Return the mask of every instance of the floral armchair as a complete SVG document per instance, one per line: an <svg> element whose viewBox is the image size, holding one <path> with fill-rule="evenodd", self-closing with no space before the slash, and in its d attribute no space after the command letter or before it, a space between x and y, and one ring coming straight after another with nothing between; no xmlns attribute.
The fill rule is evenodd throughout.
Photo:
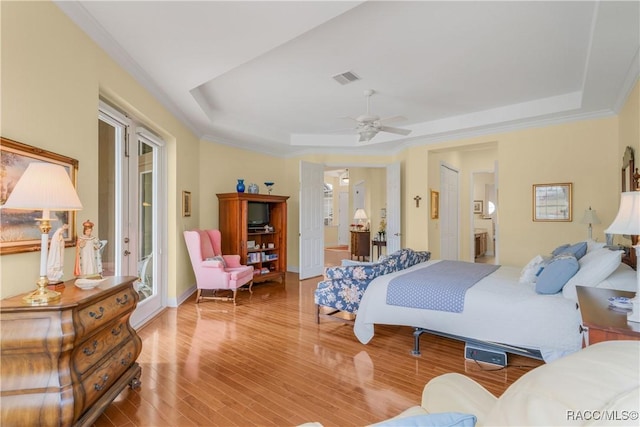
<svg viewBox="0 0 640 427"><path fill-rule="evenodd" d="M321 307L329 307L335 310L324 314L331 315L342 312L357 314L361 299L369 283L376 277L407 268L430 259L430 252L424 251L415 251L406 247L386 257L381 257L376 263L363 263L355 265L338 267L330 267L325 270L325 280L319 282L314 293L314 300L316 304L316 323L320 322Z"/></svg>

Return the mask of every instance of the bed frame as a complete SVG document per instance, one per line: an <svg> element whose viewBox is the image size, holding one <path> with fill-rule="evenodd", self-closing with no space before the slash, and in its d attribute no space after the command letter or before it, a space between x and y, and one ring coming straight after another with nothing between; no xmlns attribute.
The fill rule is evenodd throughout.
<svg viewBox="0 0 640 427"><path fill-rule="evenodd" d="M492 349L541 360L544 360L539 350L527 349L499 343L482 341L435 331L417 327L413 331L414 341L414 347L411 354L418 358L421 355L420 350L420 337L423 333L427 333L448 338L466 342L465 343L479 345Z"/></svg>

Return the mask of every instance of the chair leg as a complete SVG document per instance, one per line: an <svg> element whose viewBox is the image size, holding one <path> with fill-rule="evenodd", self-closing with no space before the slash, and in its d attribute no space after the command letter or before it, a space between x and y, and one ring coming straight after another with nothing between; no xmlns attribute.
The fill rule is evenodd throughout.
<svg viewBox="0 0 640 427"><path fill-rule="evenodd" d="M320 322L320 305L316 304L316 324L319 324Z"/></svg>
<svg viewBox="0 0 640 427"><path fill-rule="evenodd" d="M249 291L251 295L252 293L252 289L253 281L252 279L249 283Z"/></svg>
<svg viewBox="0 0 640 427"><path fill-rule="evenodd" d="M198 289L197 292L196 300L196 304L200 302L202 289Z"/></svg>
<svg viewBox="0 0 640 427"><path fill-rule="evenodd" d="M233 296L232 300L234 305L236 305L237 288L235 289L233 289Z"/></svg>

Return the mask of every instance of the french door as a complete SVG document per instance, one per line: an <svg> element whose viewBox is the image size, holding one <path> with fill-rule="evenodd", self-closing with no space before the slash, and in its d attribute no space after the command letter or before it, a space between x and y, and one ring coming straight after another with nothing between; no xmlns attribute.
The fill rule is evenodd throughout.
<svg viewBox="0 0 640 427"><path fill-rule="evenodd" d="M164 212L161 208L164 204L164 182L160 179L164 164L164 144L162 140L128 117L101 101L98 118L99 126L99 215L98 222L100 238L108 241L102 255L103 275L134 276L139 278L134 285L141 301L130 319L134 327L142 325L166 305L166 287L162 272L160 261L164 255L161 250L164 237Z"/></svg>

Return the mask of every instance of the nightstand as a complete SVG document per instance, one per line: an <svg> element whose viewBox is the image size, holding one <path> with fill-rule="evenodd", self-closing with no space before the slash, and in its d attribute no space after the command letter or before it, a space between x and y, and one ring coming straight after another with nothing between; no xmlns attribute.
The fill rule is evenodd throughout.
<svg viewBox="0 0 640 427"><path fill-rule="evenodd" d="M582 324L586 329L588 334L584 344L588 345L603 341L614 340L640 340L640 323L632 322L628 322L626 312L618 311L610 309L608 298L613 297L626 297L631 298L634 296L634 292L578 286L576 288L582 319Z"/></svg>

